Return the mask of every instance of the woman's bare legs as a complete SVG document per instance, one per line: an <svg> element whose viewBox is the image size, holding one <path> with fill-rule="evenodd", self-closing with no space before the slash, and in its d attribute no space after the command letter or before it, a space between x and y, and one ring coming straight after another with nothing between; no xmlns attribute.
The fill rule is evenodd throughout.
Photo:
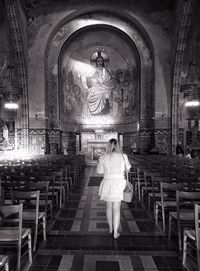
<svg viewBox="0 0 200 271"><path fill-rule="evenodd" d="M106 202L106 214L107 220L109 227L109 232L112 233L113 229L113 202Z"/></svg>
<svg viewBox="0 0 200 271"><path fill-rule="evenodd" d="M116 240L119 236L120 235L118 231L119 230L120 220L121 203L121 201L115 201L117 202L113 202L113 225L114 233L114 237Z"/></svg>

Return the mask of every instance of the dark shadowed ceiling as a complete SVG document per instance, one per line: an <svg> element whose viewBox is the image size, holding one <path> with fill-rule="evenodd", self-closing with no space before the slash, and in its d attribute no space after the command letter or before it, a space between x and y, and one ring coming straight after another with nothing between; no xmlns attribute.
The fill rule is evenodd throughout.
<svg viewBox="0 0 200 271"><path fill-rule="evenodd" d="M53 12L54 10L58 8L58 9L63 7L63 5L72 6L96 5L108 5L112 6L114 1L110 0L84 0L80 1L76 0L20 0L27 16L28 17L36 16L36 17L40 15ZM131 6L133 6L144 11L144 12L148 12L157 11L157 12L165 10L173 10L174 7L177 1L175 0L150 0L152 1L146 0L115 0L114 4L115 6L117 5L125 7L123 8L128 8Z"/></svg>
<svg viewBox="0 0 200 271"><path fill-rule="evenodd" d="M2 25L6 17L6 11L4 1L0 1L0 25Z"/></svg>

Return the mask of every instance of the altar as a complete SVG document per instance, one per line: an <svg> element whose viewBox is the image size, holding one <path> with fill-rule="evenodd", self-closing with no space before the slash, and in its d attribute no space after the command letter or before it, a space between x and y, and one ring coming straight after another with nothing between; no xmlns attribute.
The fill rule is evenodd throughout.
<svg viewBox="0 0 200 271"><path fill-rule="evenodd" d="M90 152L90 159L94 160L98 160L99 158L106 150L107 141L95 141L91 140L93 141L88 141L87 144L87 149L89 154Z"/></svg>
<svg viewBox="0 0 200 271"><path fill-rule="evenodd" d="M81 150L84 154L87 160L97 161L102 154L106 151L106 147L108 143L108 141L112 138L117 138L118 134L115 132L106 132L102 130L98 129L93 132L82 132L81 135Z"/></svg>

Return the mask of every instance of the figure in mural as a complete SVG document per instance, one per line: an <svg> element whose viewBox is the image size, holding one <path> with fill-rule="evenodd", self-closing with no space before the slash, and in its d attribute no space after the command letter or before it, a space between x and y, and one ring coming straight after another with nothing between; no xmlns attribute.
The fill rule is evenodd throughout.
<svg viewBox="0 0 200 271"><path fill-rule="evenodd" d="M101 51L93 53L90 57L90 65L86 60L78 61L62 68L62 77L63 97L64 113L74 119L81 118L85 121L95 121L96 117L103 117L103 121L113 118L129 117L137 114L136 107L137 103L138 81L138 75L136 65L133 63L123 67L124 68L119 68L116 64L110 63L108 55ZM110 69L108 69L109 62L110 64Z"/></svg>
<svg viewBox="0 0 200 271"><path fill-rule="evenodd" d="M136 93L137 80L136 75L136 69L134 65L132 65L132 66L125 70L121 69L118 69L117 74L117 79L119 83L118 91L115 92L114 99L118 104L118 108L117 113L118 111L118 116L131 116L136 105L136 97L135 99Z"/></svg>
<svg viewBox="0 0 200 271"><path fill-rule="evenodd" d="M66 91L65 93L64 100L65 108L68 114L75 114L79 116L81 115L82 111L82 106L81 91L80 87L74 82L74 77L72 71L70 71L66 77L66 78L63 83ZM65 78L65 75L62 77ZM65 73L65 71L62 72Z"/></svg>
<svg viewBox="0 0 200 271"><path fill-rule="evenodd" d="M96 59L96 66L95 71L93 75L87 79L88 87L89 87L88 91L87 100L88 105L91 115L95 115L102 114L104 115L110 113L111 109L111 103L112 91L116 86L116 82L112 77L109 71L104 66L104 59L102 56L98 55Z"/></svg>
<svg viewBox="0 0 200 271"><path fill-rule="evenodd" d="M3 129L3 140L7 142L9 138L8 132L8 128L6 124L5 123L2 129Z"/></svg>

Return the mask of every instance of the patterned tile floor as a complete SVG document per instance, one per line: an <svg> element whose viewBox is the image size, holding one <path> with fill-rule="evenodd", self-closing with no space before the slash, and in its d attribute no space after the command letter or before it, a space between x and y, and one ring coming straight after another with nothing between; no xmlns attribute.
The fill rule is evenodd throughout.
<svg viewBox="0 0 200 271"><path fill-rule="evenodd" d="M92 166L86 168L82 179L79 186L74 189L64 207L59 211L49 229L48 233L48 237L46 242L41 241L38 249L34 257L33 263L29 271L101 271L140 271L144 270L151 271L178 271L185 270L182 266L180 258L177 253L177 248L175 243L169 242L164 234L155 224L152 219L146 211L138 202L133 200L131 204L122 203L121 225L120 227L121 235L118 240L114 240L108 232L108 226L106 222L105 209L105 203L98 201L98 181L94 181L94 186L89 181L91 176L95 176L96 167Z"/></svg>

